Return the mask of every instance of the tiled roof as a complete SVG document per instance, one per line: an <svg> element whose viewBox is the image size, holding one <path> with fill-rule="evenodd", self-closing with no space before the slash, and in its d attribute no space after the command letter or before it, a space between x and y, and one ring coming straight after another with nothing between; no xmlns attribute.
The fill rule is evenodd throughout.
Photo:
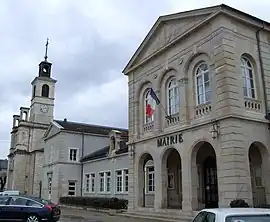
<svg viewBox="0 0 270 222"><path fill-rule="evenodd" d="M8 160L4 159L6 160L1 159L3 160L0 160L0 170L6 170L8 167Z"/></svg>
<svg viewBox="0 0 270 222"><path fill-rule="evenodd" d="M107 157L110 149L110 147L108 146L105 147L100 149L81 158L80 162L87 162L85 161L95 160ZM128 151L128 146L126 145L126 141L120 141L120 149L115 152L116 156L117 155L129 152Z"/></svg>
<svg viewBox="0 0 270 222"><path fill-rule="evenodd" d="M93 160L102 158L107 157L108 151L109 153L109 148L111 147L107 146L105 147L100 149L83 157L82 157L80 161L83 162Z"/></svg>
<svg viewBox="0 0 270 222"><path fill-rule="evenodd" d="M66 120L54 120L55 122L64 128L64 130L67 130L77 132L81 132L97 134L102 135L108 135L111 130L116 130L121 131L125 134L127 134L128 130L127 129L119 128L114 127L97 125L81 123L68 121Z"/></svg>

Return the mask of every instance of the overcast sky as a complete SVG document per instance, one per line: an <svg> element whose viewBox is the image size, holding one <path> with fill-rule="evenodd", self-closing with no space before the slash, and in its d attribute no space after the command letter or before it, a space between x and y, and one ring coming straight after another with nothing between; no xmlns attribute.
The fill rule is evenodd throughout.
<svg viewBox="0 0 270 222"><path fill-rule="evenodd" d="M234 0L221 1L217 0L133 0L33 0L2 0L0 4L0 25L1 29L0 56L0 85L1 89L0 100L0 158L5 158L8 153L10 142L10 132L12 125L12 116L19 113L20 106L30 106L31 82L37 75L37 65L43 58L46 38L50 37L49 54L49 61L53 62L52 77L58 80L56 87L55 114L55 119L66 119L74 121L123 127L127 127L127 79L121 72L126 64L158 17L161 15L224 3L266 20L270 20L269 10L270 6L270 0L257 0L255 5L254 1Z"/></svg>

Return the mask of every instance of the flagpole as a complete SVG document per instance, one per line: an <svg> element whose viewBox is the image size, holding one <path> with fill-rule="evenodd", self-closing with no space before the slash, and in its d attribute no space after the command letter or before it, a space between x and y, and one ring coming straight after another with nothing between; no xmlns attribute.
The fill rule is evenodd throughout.
<svg viewBox="0 0 270 222"><path fill-rule="evenodd" d="M164 111L166 115L165 118L170 120L171 119L171 115L168 115L167 111L163 105L162 104L160 100L154 91L153 88L150 88L150 94L152 98L156 101L156 105L161 105L161 106Z"/></svg>
<svg viewBox="0 0 270 222"><path fill-rule="evenodd" d="M166 115L165 118L167 119L171 119L171 115L169 115L167 111L163 105L162 104L161 102L160 104Z"/></svg>

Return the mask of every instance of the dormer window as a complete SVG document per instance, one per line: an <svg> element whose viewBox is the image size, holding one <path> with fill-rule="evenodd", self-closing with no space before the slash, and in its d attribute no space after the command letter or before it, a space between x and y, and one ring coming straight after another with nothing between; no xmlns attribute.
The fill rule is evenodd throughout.
<svg viewBox="0 0 270 222"><path fill-rule="evenodd" d="M111 151L115 150L116 142L116 140L114 136L111 136L110 139L110 147Z"/></svg>

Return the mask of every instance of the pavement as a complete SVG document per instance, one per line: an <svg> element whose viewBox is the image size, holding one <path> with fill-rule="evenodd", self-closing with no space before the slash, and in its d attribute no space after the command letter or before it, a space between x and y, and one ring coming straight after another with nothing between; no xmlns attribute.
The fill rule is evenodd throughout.
<svg viewBox="0 0 270 222"><path fill-rule="evenodd" d="M157 221L147 219L133 218L129 218L115 214L109 215L111 214L105 213L97 212L85 210L74 209L62 207L61 210L61 218L59 222L128 222L155 222Z"/></svg>

